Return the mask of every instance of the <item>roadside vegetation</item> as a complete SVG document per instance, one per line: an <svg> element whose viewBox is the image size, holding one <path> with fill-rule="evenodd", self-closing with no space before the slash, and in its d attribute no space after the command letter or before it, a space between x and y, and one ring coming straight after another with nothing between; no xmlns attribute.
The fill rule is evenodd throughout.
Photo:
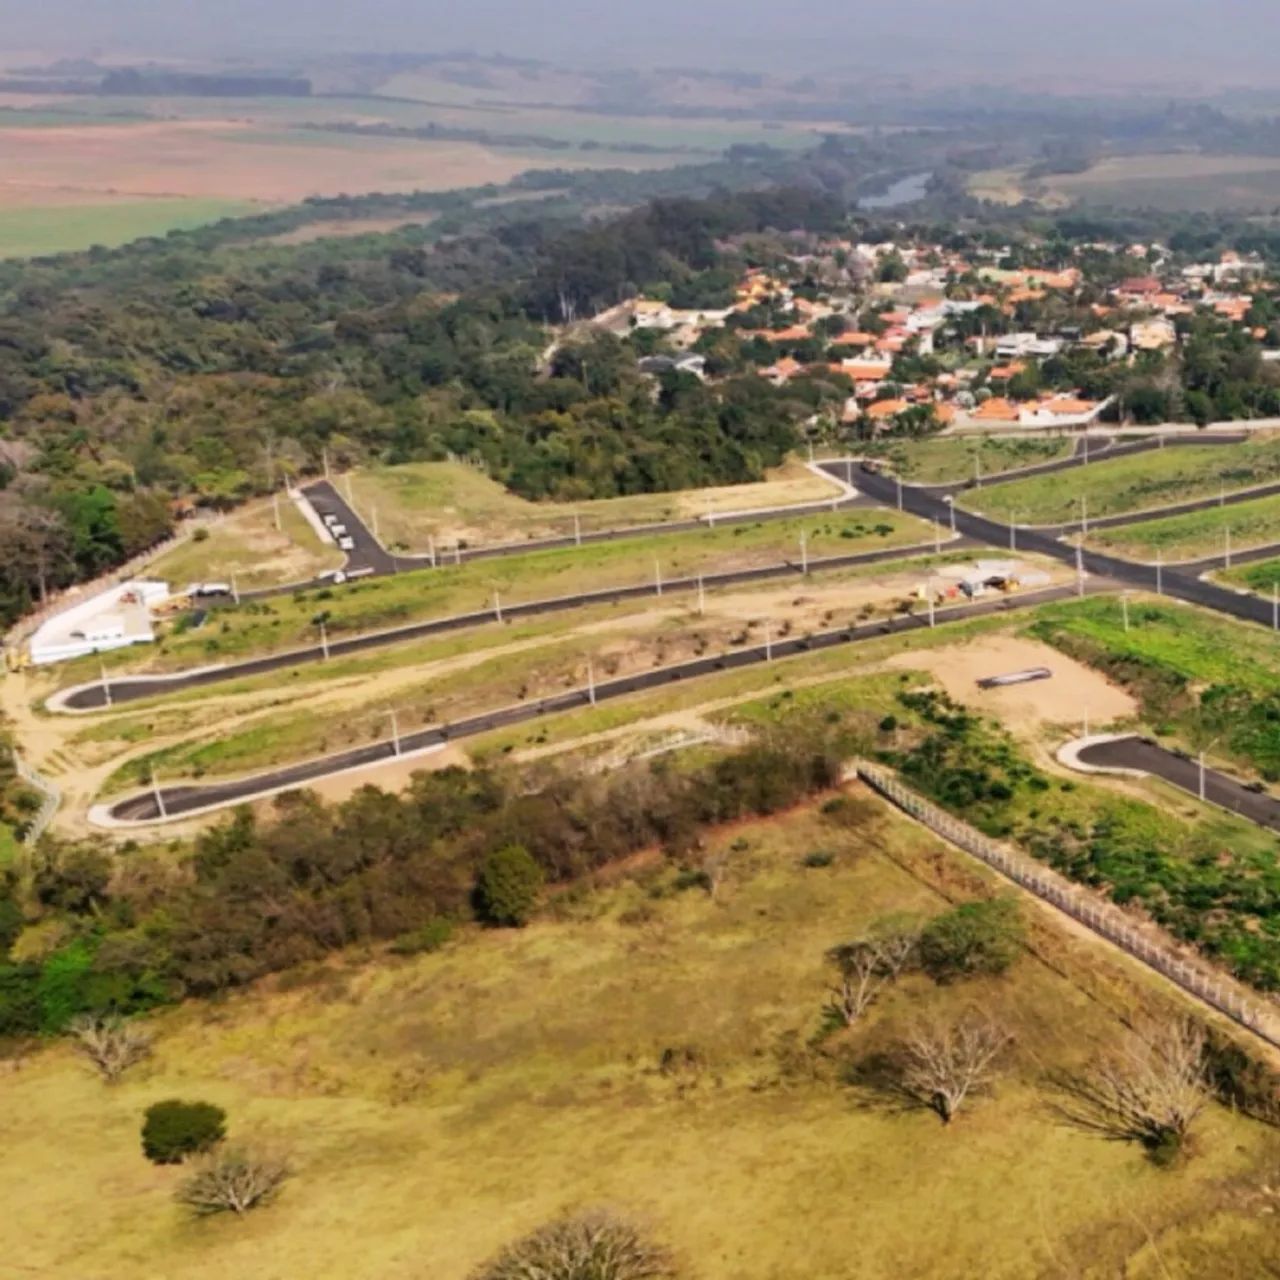
<svg viewBox="0 0 1280 1280"><path fill-rule="evenodd" d="M1068 458L1075 450L1074 438L1014 438L994 436L958 436L915 440L890 440L864 449L867 453L885 457L902 479L919 484L959 483L973 479L976 474L984 476Z"/></svg>
<svg viewBox="0 0 1280 1280"><path fill-rule="evenodd" d="M1075 522L1081 518L1081 497L1086 497L1089 518L1142 511L1244 489L1280 479L1280 437L1267 432L1242 444L1172 446L1108 460L1103 457L1087 466L1058 473L989 485L966 492L959 500L963 506L1002 519L1015 510L1020 522L1046 524ZM1098 538L1108 536L1106 531L1098 531ZM1162 521L1142 526L1147 529Z"/></svg>
<svg viewBox="0 0 1280 1280"><path fill-rule="evenodd" d="M1196 512L1090 532L1088 544L1126 557L1151 561L1158 550L1166 562L1173 562L1225 556L1230 535L1230 550L1239 551L1280 541L1280 494L1225 506L1214 506Z"/></svg>

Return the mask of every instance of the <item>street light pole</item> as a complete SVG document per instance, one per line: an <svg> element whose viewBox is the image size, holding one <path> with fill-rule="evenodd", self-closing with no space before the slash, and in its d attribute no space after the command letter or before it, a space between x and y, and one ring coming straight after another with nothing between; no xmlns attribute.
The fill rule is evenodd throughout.
<svg viewBox="0 0 1280 1280"><path fill-rule="evenodd" d="M100 656L100 675L104 696L104 703L107 708L111 708L113 704L111 689L105 666L105 662Z"/></svg>
<svg viewBox="0 0 1280 1280"><path fill-rule="evenodd" d="M765 656L767 664L772 662L772 634L771 623L766 619L764 623L765 643Z"/></svg>
<svg viewBox="0 0 1280 1280"><path fill-rule="evenodd" d="M704 616L705 610L705 597L703 577L700 573L697 578L697 608L699 617Z"/></svg>
<svg viewBox="0 0 1280 1280"><path fill-rule="evenodd" d="M808 576L807 533L805 531L801 531L799 538L799 542L801 558L802 576Z"/></svg>
<svg viewBox="0 0 1280 1280"><path fill-rule="evenodd" d="M657 597L661 597L663 589L660 561L655 557L654 563L655 575L655 588Z"/></svg>
<svg viewBox="0 0 1280 1280"><path fill-rule="evenodd" d="M503 619L499 592L495 589L493 596L493 604L495 615L497 622L502 623Z"/></svg>
<svg viewBox="0 0 1280 1280"><path fill-rule="evenodd" d="M1162 581L1162 575L1163 571L1162 560L1162 550L1157 547L1156 556L1156 592L1158 596L1163 596Z"/></svg>
<svg viewBox="0 0 1280 1280"><path fill-rule="evenodd" d="M587 665L587 676L589 701L592 706L596 705L596 693L594 677L593 664L589 659Z"/></svg>
<svg viewBox="0 0 1280 1280"><path fill-rule="evenodd" d="M581 547L581 528L580 513L574 512L574 534L575 546Z"/></svg>
<svg viewBox="0 0 1280 1280"><path fill-rule="evenodd" d="M932 629L935 625L935 596L933 584L933 576L931 573L926 584L929 625Z"/></svg>
<svg viewBox="0 0 1280 1280"><path fill-rule="evenodd" d="M1016 551L1016 512L1010 511L1010 524L1009 528L1010 538L1010 551Z"/></svg>
<svg viewBox="0 0 1280 1280"><path fill-rule="evenodd" d="M1130 631L1128 602L1128 592L1122 592L1121 597L1123 624L1123 629L1126 634Z"/></svg>
<svg viewBox="0 0 1280 1280"><path fill-rule="evenodd" d="M159 817L163 819L167 818L167 812L162 793L158 786L155 772L154 765L150 765L150 778L153 795Z"/></svg>
<svg viewBox="0 0 1280 1280"><path fill-rule="evenodd" d="M319 625L323 658L327 662L329 658L329 649L325 624L322 620Z"/></svg>
<svg viewBox="0 0 1280 1280"><path fill-rule="evenodd" d="M394 756L398 758L401 754L401 747L397 713L395 709L391 709L389 712L392 730L393 750Z"/></svg>
<svg viewBox="0 0 1280 1280"><path fill-rule="evenodd" d="M899 511L903 511L903 487L901 477L895 475L896 489L896 504Z"/></svg>
<svg viewBox="0 0 1280 1280"><path fill-rule="evenodd" d="M1076 553L1077 593L1079 598L1083 598L1085 591L1085 574L1083 560L1083 548L1077 544Z"/></svg>

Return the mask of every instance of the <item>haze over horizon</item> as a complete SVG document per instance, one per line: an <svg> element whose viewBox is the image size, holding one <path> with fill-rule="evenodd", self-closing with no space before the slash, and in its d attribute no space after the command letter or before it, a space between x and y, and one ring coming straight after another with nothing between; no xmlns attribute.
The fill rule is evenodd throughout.
<svg viewBox="0 0 1280 1280"><path fill-rule="evenodd" d="M973 82L1012 82L1051 74L1055 88L1074 75L1084 84L1184 84L1188 91L1217 84L1276 83L1280 78L1270 52L1280 37L1280 7L1269 0L1225 0L1211 7L1202 0L1077 0L1069 6L1045 0L901 0L892 7L866 0L797 0L785 7L748 0L654 0L639 10L588 0L478 0L462 9L446 0L369 0L362 6L315 0L49 0L38 6L5 0L0 5L7 51L198 57L250 56L280 58L342 53L473 51L595 67L683 66L797 73L806 71L911 72Z"/></svg>

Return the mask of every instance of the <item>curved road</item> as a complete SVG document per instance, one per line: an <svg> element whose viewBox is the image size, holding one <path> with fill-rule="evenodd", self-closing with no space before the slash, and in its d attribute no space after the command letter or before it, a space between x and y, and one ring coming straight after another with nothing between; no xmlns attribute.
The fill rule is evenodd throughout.
<svg viewBox="0 0 1280 1280"><path fill-rule="evenodd" d="M741 668L807 652L817 651L929 627L928 616L911 614L884 621L756 646L642 672L596 684L593 690L579 688L538 701L522 703L400 736L399 752L415 751L538 718L547 714L573 709L725 670ZM179 818L306 783L331 774L396 758L397 743L386 740L237 780L199 785L168 786L160 789L159 802L154 791L140 793L106 806L108 825L148 824L158 820ZM1012 597L1000 597L940 610L939 624L1030 607L1075 595L1077 589L1068 585Z"/></svg>
<svg viewBox="0 0 1280 1280"><path fill-rule="evenodd" d="M1183 568L1141 564L1086 549L1078 551L1042 530L1020 526L1011 530L1010 526L951 505L925 490L903 485L900 490L903 509L930 520L950 520L953 511L956 530L973 540L1012 551L1037 553L1073 566L1078 564L1089 574L1113 580L1122 585L1175 598L1242 619L1271 626L1273 622L1272 602L1203 581ZM863 473L859 481L860 488L886 505L897 505L899 487L890 476Z"/></svg>
<svg viewBox="0 0 1280 1280"><path fill-rule="evenodd" d="M284 669L326 659L325 647L317 645L236 663L165 675L111 678L105 688L100 681L63 691L49 700L49 710L89 710ZM588 606L697 590L698 577L678 577L658 583L652 582L501 606L501 619L533 616ZM333 658L466 628L499 620L494 608L429 620L384 631L329 640L326 655ZM935 544L931 543L808 560L810 573L909 559L934 553ZM702 575L704 589L802 575L801 564L785 561L778 564ZM943 552L971 546L964 538L943 540Z"/></svg>
<svg viewBox="0 0 1280 1280"><path fill-rule="evenodd" d="M1097 743L1080 749L1076 757L1084 764L1099 769L1135 770L1159 777L1198 798L1200 777L1199 765L1195 760L1168 750L1149 739L1135 736ZM1226 774L1205 767L1205 799L1273 831L1280 832L1280 801L1264 791L1253 789Z"/></svg>

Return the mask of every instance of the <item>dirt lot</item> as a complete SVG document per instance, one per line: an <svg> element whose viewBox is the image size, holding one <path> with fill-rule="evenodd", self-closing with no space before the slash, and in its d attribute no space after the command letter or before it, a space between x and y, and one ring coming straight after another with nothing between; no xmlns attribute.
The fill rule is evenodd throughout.
<svg viewBox="0 0 1280 1280"><path fill-rule="evenodd" d="M951 697L993 716L1018 735L1035 736L1050 725L1081 724L1086 714L1094 727L1136 714L1136 704L1126 692L1108 682L1103 676L1042 643L1013 636L994 635L964 644L931 651L918 651L893 657L887 665L931 672ZM978 690L976 682L981 678L1040 666L1048 667L1054 675L1048 680L989 690Z"/></svg>

